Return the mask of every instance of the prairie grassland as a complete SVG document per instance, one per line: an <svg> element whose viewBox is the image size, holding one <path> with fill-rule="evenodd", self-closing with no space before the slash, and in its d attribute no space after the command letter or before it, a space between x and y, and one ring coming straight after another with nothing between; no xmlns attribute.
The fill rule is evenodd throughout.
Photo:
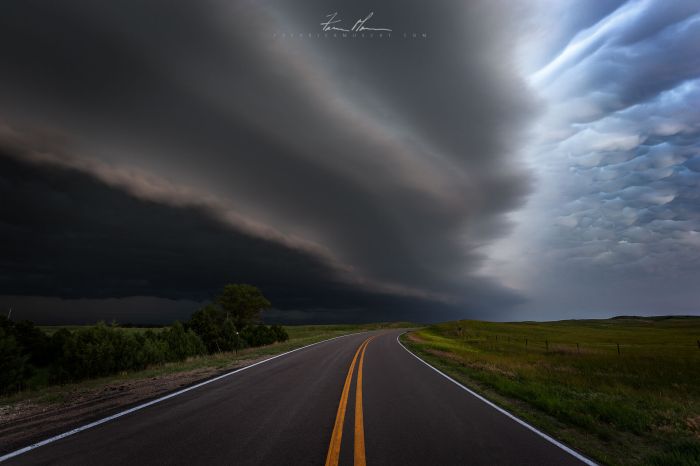
<svg viewBox="0 0 700 466"><path fill-rule="evenodd" d="M435 325L403 336L403 340L409 348L433 364L507 409L600 462L613 465L647 464L652 465L700 465L700 318L675 317L671 318L618 318L614 319L549 322L495 323L475 321L458 321Z"/></svg>

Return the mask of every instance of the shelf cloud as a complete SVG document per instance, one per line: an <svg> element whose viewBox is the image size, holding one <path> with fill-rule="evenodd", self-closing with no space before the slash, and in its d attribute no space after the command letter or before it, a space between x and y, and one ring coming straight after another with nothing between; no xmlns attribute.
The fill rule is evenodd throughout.
<svg viewBox="0 0 700 466"><path fill-rule="evenodd" d="M90 298L150 296L173 299L205 300L226 281L246 281L262 286L278 308L323 315L323 309L348 309L367 321L391 307L424 309L420 320L432 320L447 309L457 313L514 302L522 298L476 273L484 258L480 246L509 229L501 214L520 206L530 188L528 172L511 156L533 105L506 54L515 37L506 33L511 19L485 3L456 9L449 1L428 6L418 2L353 3L337 10L348 23L374 10L372 21L392 29L394 38L336 39L315 36L330 7L323 1L292 5L282 2L126 2L109 6L73 0L59 5L10 2L2 19L3 153L5 186L19 193L6 207L7 230L31 232L32 246L18 249L3 268L2 294Z"/></svg>
<svg viewBox="0 0 700 466"><path fill-rule="evenodd" d="M700 12L695 2L628 1L624 2L450 2L387 1L383 2L173 1L98 3L81 0L52 3L11 0L0 18L0 188L3 197L0 233L7 247L0 263L0 307L18 303L37 320L64 321L67 301L81 308L80 317L111 318L148 321L181 318L230 281L260 285L276 307L267 317L281 321L314 321L408 319L426 321L462 317L493 319L599 315L664 306L690 313L696 297L689 283L697 270L700 107ZM330 14L338 29L348 29L371 13L363 31L322 30ZM670 292L657 294L650 284L659 282Z"/></svg>

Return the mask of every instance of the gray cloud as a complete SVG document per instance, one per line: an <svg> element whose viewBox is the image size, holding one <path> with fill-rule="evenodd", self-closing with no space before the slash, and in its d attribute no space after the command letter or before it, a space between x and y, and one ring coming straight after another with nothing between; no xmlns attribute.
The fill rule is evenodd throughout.
<svg viewBox="0 0 700 466"><path fill-rule="evenodd" d="M320 258L270 237L257 235L223 219L216 210L207 205L186 204L174 205L136 197L74 168L26 161L3 148L0 152L0 193L5 201L1 207L0 241L6 246L0 268L0 306L11 307L16 318L34 318L45 322L70 323L100 319L150 323L185 317L202 302L208 300L227 282L247 282L259 286L274 303L277 311L269 316L278 321L288 321L284 311L301 311L307 320L332 321L334 316L344 315L344 321L366 321L374 318L395 319L409 316L416 320L454 315L456 309L443 303L395 292L380 292L349 281Z"/></svg>
<svg viewBox="0 0 700 466"><path fill-rule="evenodd" d="M520 206L529 189L527 172L511 157L532 106L508 58L516 37L509 32L513 19L498 6L483 2L457 7L451 2L383 2L381 7L367 2L331 6L321 1L291 5L286 2L122 2L114 4L74 1L51 4L14 0L6 5L0 22L0 95L5 119L12 128L43 128L64 135L66 148L49 147L32 166L48 186L53 172L68 177L57 194L45 193L49 200L91 182L68 206L51 205L53 225L36 226L36 233L69 228L65 221L76 208L87 226L92 212L105 211L99 202L117 203L119 212L132 212L134 223L142 223L157 210L169 226L178 215L197 226L206 219L218 233L204 252L194 248L191 230L175 233L148 222L138 229L115 230L126 243L147 235L140 248L124 245L119 256L131 258L116 270L87 273L92 262L74 263L60 274L50 267L66 259L70 242L59 243L44 265L37 256L26 257L25 280L16 272L3 284L3 293L108 297L138 295L199 299L225 278L276 284L281 308L321 311L325 308L376 309L396 305L434 309L493 310L514 302L514 294L475 274L483 260L481 247L508 230L503 214ZM282 39L281 33L318 31L322 16L337 10L349 20L374 9L377 24L385 22L398 32L391 40ZM158 268L171 269L166 257L211 257L215 246L225 249L237 267L199 265L197 276L163 273L156 282L131 270L148 264L146 276L156 276ZM147 253L158 237L168 238L169 252L156 259ZM30 212L41 207L27 192L12 208ZM428 40L404 40L397 35L401 30L429 33ZM48 267L41 281L28 280L32 271ZM23 167L26 151L4 163ZM97 258L104 250L110 240L95 243ZM76 284L85 273L91 280ZM93 190L111 195L89 196ZM65 155L46 160L55 151Z"/></svg>

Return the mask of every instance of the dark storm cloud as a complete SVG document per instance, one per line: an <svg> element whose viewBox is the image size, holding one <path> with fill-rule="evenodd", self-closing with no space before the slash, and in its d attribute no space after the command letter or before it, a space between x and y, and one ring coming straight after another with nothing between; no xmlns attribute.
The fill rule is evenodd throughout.
<svg viewBox="0 0 700 466"><path fill-rule="evenodd" d="M286 321L284 310L302 310L305 320L328 321L342 314L344 321L371 320L377 316L388 319L410 316L415 319L427 318L417 310L430 308L445 317L455 310L439 303L367 292L334 279L336 272L306 253L238 230L221 222L216 213L199 206L169 206L137 198L76 170L44 164L29 163L9 154L5 147L0 153L0 195L4 201L0 207L0 240L4 246L0 272L0 303L5 309L12 307L16 318L32 318L46 322L62 323L101 319L153 323L187 317L200 302L208 300L227 282L247 282L259 286L278 310L270 316L277 321ZM22 297L23 295L57 297L68 301ZM153 298L106 299L131 297L148 296ZM56 316L46 311L62 312Z"/></svg>
<svg viewBox="0 0 700 466"><path fill-rule="evenodd" d="M70 274L49 269L52 264L69 264L71 243L56 243L56 262L32 255L23 273L6 287L4 293L110 296L147 295L196 298L223 280L257 281L294 296L295 308L370 307L379 292L393 296L424 298L469 309L489 303L490 308L513 299L508 293L474 275L483 260L477 249L507 230L502 214L519 206L529 188L523 170L509 158L530 108L525 91L508 63L513 42L507 8L486 2L457 7L453 2L340 2L262 2L234 1L98 3L78 0L58 3L15 1L4 4L0 24L0 97L4 116L12 125L46 128L65 134L73 151L100 163L70 162L83 167L63 189L94 183L88 191L111 188L110 195L73 199L87 225L103 223L101 203L124 202L117 209L142 227L137 231L105 228L95 255L116 259L105 247L111 230L124 245L119 264L98 274L88 272L92 262L74 261ZM127 180L131 172L150 174L220 200L239 219L274 230L275 241L262 240L255 231L220 234L203 227L201 213L187 206L188 190L174 203L149 191L148 179ZM376 21L394 28L396 37L386 40L282 39L280 33L320 31L319 21L333 10L351 21L375 10ZM219 248L240 265L232 278L223 263L204 261ZM36 228L36 233L69 228L64 215L50 214L51 223ZM38 198L26 194L17 200L27 213L39 209ZM179 215L195 223L175 236L169 227ZM187 257L198 271L173 270L170 261ZM400 32L427 32L428 40L402 40ZM163 237L164 252L148 253L152 240ZM48 212L63 212L47 191ZM215 236L212 240L189 241L204 230ZM252 257L266 257L266 264L248 263ZM334 277L306 291L320 277ZM295 269L295 274L274 275L280 270ZM134 190L149 192L134 201ZM149 270L146 280L133 269ZM152 225L146 219L165 217Z"/></svg>
<svg viewBox="0 0 700 466"><path fill-rule="evenodd" d="M300 252L226 227L205 209L194 206L174 207L138 199L82 173L66 168L26 163L2 153L1 162L2 217L3 275L0 293L55 295L68 298L149 295L172 298L206 299L227 281L251 281L259 284L296 286L330 274L327 268ZM265 264L273 258L275 264Z"/></svg>

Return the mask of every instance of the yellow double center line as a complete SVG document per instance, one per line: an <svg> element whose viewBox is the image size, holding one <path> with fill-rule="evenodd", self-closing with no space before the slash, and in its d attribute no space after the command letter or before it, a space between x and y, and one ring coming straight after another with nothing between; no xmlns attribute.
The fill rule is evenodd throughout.
<svg viewBox="0 0 700 466"><path fill-rule="evenodd" d="M365 351L368 345L374 337L374 336L365 340L356 351L348 371L339 404L329 447L326 460L326 466L337 466L339 462L339 458L342 440L343 427L351 383L358 355L360 356L358 368L358 373L356 385L354 443L354 466L366 466L363 418L362 391L362 382L363 366Z"/></svg>

